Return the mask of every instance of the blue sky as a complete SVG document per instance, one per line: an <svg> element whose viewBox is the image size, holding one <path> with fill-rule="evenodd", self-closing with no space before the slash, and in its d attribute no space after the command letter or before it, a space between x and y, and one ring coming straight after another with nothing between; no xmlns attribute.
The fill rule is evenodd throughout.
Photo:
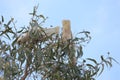
<svg viewBox="0 0 120 80"><path fill-rule="evenodd" d="M3 15L7 21L9 19L12 17L14 17L17 22L18 28L22 27L25 25L27 26L30 19L30 15L28 13L32 12L33 6L38 4L39 2L39 6L38 13L43 14L48 17L49 17L47 21L44 26L47 27L51 26L49 25L58 26L62 26L61 22L63 19L67 19L71 20L71 25L73 34L75 34L78 32L85 30L87 30L91 32L92 39L90 43L84 47L84 57L91 57L97 59L101 55L107 55L105 54L109 51L114 58L119 62L120 62L120 40L120 21L120 0L1 0L0 3L0 15ZM120 65L116 64L118 63L113 63L113 67L111 69L107 68L105 68L105 70L101 76L96 78L98 80L120 80Z"/></svg>

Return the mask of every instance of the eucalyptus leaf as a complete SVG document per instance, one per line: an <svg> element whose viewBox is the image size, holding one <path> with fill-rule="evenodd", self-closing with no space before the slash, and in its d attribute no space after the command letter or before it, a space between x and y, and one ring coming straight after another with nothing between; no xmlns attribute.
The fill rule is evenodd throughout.
<svg viewBox="0 0 120 80"><path fill-rule="evenodd" d="M91 58L87 58L87 60L89 60L93 62L97 65L98 64L96 60Z"/></svg>
<svg viewBox="0 0 120 80"><path fill-rule="evenodd" d="M4 22L4 18L5 17L1 16L2 20L2 22Z"/></svg>

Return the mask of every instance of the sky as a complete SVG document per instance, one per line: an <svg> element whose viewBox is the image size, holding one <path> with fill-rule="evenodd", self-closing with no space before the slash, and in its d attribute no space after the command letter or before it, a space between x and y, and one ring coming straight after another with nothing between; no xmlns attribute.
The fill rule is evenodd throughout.
<svg viewBox="0 0 120 80"><path fill-rule="evenodd" d="M109 51L111 56L115 58L119 63L120 61L120 17L120 0L0 0L0 16L3 15L6 20L9 20L12 16L17 22L16 24L19 30L20 27L27 26L29 23L29 21L31 17L29 14L33 10L33 6L38 5L39 3L38 13L42 14L47 17L48 17L48 19L44 25L45 27L49 27L50 25L63 27L62 26L62 20L67 19L69 19L71 22L71 27L73 34L73 35L81 31L86 30L91 32L91 35L92 39L89 44L86 45L83 50L84 50L84 57L89 57L97 59L99 59L100 55L107 55L108 50ZM113 67L111 68L105 68L105 69L101 76L97 77L96 76L96 80L120 80L120 65L116 64L118 63L113 62Z"/></svg>

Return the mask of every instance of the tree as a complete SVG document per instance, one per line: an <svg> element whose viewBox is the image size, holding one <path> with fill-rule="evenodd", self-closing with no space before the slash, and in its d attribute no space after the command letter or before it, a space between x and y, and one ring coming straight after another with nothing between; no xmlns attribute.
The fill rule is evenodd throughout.
<svg viewBox="0 0 120 80"><path fill-rule="evenodd" d="M80 37L76 37L78 36L73 37L70 28L70 24L69 20L67 20L63 21L63 30L62 34L59 34L59 27L51 28L43 28L43 22L44 24L47 18L42 15L37 15L37 6L35 6L32 13L29 14L33 16L32 17L29 26L29 28L25 28L25 27L18 31L15 24L14 19L15 18L11 18L6 24L3 16L1 16L0 25L0 69L3 74L0 79L1 80L24 80L31 75L35 75L32 77L36 80L87 80L95 80L95 76L96 76L100 75L103 71L106 64L107 67L112 67L112 61L116 61L115 59L110 56L109 51L107 57L101 56L100 57L101 62L99 62L92 58L88 58L84 59L82 58L83 54L83 50L82 50L84 43L89 43L90 39L91 41L90 32L88 31L83 31L78 33L78 35L83 35ZM67 25L69 27L64 27Z"/></svg>

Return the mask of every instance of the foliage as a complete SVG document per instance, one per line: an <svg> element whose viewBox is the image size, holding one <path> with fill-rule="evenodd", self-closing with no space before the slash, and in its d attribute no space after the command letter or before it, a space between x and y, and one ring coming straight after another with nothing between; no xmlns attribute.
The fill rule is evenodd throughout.
<svg viewBox="0 0 120 80"><path fill-rule="evenodd" d="M61 38L61 35L55 35L53 34L49 36L43 35L42 36L42 32L33 32L31 35L30 33L31 39L26 42L22 44L18 44L17 41L18 37L19 38L18 34L19 35L24 33L29 30L26 28L25 27L18 31L13 18L11 18L11 20L6 23L3 16L1 16L0 25L0 71L4 74L0 79L1 80L24 80L31 75L35 74L33 78L36 80L62 80L95 80L95 76L97 76L101 74L103 72L105 65L108 67L112 67L112 61L114 61L116 60L109 56L109 52L107 57L101 56L100 59L101 61L99 62L92 58L88 58L84 59L82 58L83 54L83 49L82 51L83 45L83 43L88 43L91 39L90 34L91 33L87 31L83 31L78 34L78 35L82 35L82 37L76 37L67 41L68 42L63 42ZM34 27L34 23L38 23L38 27L42 28L43 23L45 22L47 18L42 15L37 15L37 6L35 6L32 13L29 14L32 15L32 16L29 27ZM37 35L41 36L39 40ZM38 76L37 74L39 74L39 78Z"/></svg>

